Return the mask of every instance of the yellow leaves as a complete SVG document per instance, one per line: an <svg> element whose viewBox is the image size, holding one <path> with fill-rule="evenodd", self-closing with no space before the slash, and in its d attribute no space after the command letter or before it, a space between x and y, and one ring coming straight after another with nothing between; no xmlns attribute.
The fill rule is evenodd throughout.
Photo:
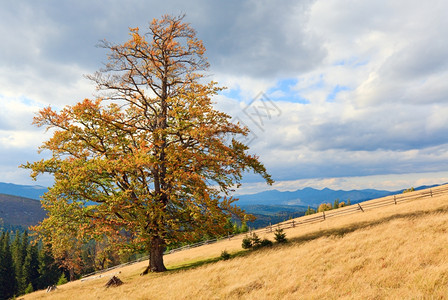
<svg viewBox="0 0 448 300"><path fill-rule="evenodd" d="M49 105L48 107L44 108L40 111L39 111L37 116L34 117L32 124L37 126L40 127L46 124L46 120L49 118L54 117L56 114L57 113L53 111Z"/></svg>
<svg viewBox="0 0 448 300"><path fill-rule="evenodd" d="M107 236L117 238L124 230L132 236L123 239L143 249L148 247L147 242L149 237L160 234L167 243L192 239L203 233L219 233L230 212L244 217L244 213L231 205L234 199L222 199L220 193L228 194L231 188L239 183L244 172L251 169L269 180L269 176L257 157L247 154L248 147L241 143L234 142L229 145L223 138L229 134L246 134L248 130L230 122L230 116L214 109L211 97L223 89L214 82L204 83L203 74L199 72L209 67L203 54L205 49L201 41L196 38L194 30L179 17L164 16L161 20L152 20L148 34L140 34L139 28L130 28L130 38L125 44L115 45L105 42L103 46L111 51L106 69L90 77L98 86L99 91L106 90L104 98L86 99L57 113L48 107L41 110L35 120L35 124L56 129L52 137L41 147L52 152L53 158L25 165L35 175L43 173L54 174L55 183L44 202L50 216L40 228L50 231L55 228L61 236L57 236L61 250L65 242L62 230L75 231L75 238ZM58 224L74 221L71 228L64 224L57 228Z"/></svg>
<svg viewBox="0 0 448 300"><path fill-rule="evenodd" d="M129 29L132 34L138 34L139 32L139 27L133 27L135 28L130 27Z"/></svg>

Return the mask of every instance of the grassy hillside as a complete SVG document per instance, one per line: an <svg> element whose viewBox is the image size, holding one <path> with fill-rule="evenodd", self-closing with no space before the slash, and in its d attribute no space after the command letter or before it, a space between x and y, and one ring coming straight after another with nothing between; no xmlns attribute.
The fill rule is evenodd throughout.
<svg viewBox="0 0 448 300"><path fill-rule="evenodd" d="M138 275L148 262L139 263L103 274L101 278L72 282L59 287L57 291L48 294L42 291L27 295L24 299L387 299L413 299L428 298L441 299L448 295L448 194L419 199L328 220L285 230L290 244L252 251L241 251L242 236L214 244L166 255L166 263L170 270L163 274L153 274L142 277ZM108 289L104 287L110 276L120 270L119 278L125 282L122 286ZM232 259L225 261L217 261L222 249L234 254ZM265 237L273 239L272 233L266 233Z"/></svg>
<svg viewBox="0 0 448 300"><path fill-rule="evenodd" d="M46 214L45 210L41 206L41 201L22 197L3 194L0 194L0 219L2 219L0 226L8 227L8 225L13 227L17 227L19 226L25 229L29 226L35 225L39 222L45 218Z"/></svg>

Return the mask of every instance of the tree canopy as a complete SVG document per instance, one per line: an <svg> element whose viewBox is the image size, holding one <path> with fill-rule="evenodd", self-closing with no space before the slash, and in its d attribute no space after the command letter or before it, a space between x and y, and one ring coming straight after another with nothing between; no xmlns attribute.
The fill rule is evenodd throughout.
<svg viewBox="0 0 448 300"><path fill-rule="evenodd" d="M96 85L99 95L94 99L87 99L58 111L49 107L42 109L34 119L34 124L52 129L52 137L41 146L40 150L50 150L51 158L25 164L34 179L43 172L54 175L54 184L43 197L43 204L49 215L36 229L52 248L56 258L70 262L76 262L68 253L77 243L91 239L108 240L111 247L149 252L149 271L164 271L163 253L167 245L193 240L204 234L222 234L229 216L245 217L244 212L237 207L231 194L233 188L239 185L245 172L250 171L259 174L271 185L272 179L257 156L248 153L249 147L235 138L239 135L248 135L248 129L230 121L230 116L214 109L212 99L222 88L215 82L206 80L207 61L203 44L196 36L195 30L180 17L166 16L149 24L148 33L142 34L138 28L130 28L130 39L121 45L103 41L101 46L109 51L107 65L89 77Z"/></svg>

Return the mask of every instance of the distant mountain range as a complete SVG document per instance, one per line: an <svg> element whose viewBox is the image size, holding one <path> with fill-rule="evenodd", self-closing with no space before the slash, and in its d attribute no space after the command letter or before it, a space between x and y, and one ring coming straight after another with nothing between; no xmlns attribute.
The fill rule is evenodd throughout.
<svg viewBox="0 0 448 300"><path fill-rule="evenodd" d="M32 185L18 185L10 183L4 183L0 182L0 193L3 194L11 195L28 198L32 199L39 200L42 195L46 192L47 192L47 188L42 186L36 185L30 186Z"/></svg>
<svg viewBox="0 0 448 300"><path fill-rule="evenodd" d="M334 190L327 188L320 190L312 188L305 188L294 191L283 191L274 190L266 191L254 194L240 195L235 195L240 200L236 202L239 206L256 205L284 205L309 206L316 208L322 203L332 203L337 199L341 202L346 202L349 198L352 204L364 201L401 193L403 192L403 190L393 191L370 189L343 191L345 190ZM414 189L416 190L426 189L439 185L434 185L430 186L421 186Z"/></svg>
<svg viewBox="0 0 448 300"><path fill-rule="evenodd" d="M308 206L316 208L322 203L332 203L337 199L341 202L346 202L349 198L352 204L368 200L401 193L404 190L392 191L369 189L344 191L342 190L334 190L327 188L320 190L312 188L306 188L293 191L283 191L273 190L252 194L235 196L240 199L235 203L258 218L251 226L258 227L265 226L271 223L276 223L293 217L297 217L304 214ZM43 194L47 191L47 188L40 186L18 185L0 182L0 216L3 220L4 224L8 224L28 226L36 224L44 218L45 214L38 201ZM434 186L422 186L414 189L418 190L432 187Z"/></svg>
<svg viewBox="0 0 448 300"><path fill-rule="evenodd" d="M242 195L238 195L239 201L237 202L239 206L254 205L295 205L316 207L323 203L331 202L332 204L337 198L341 202L347 202L348 198L353 203L382 197L397 193L389 191L370 189L345 191L341 190L334 190L327 188L320 190L312 188L306 188L293 191L283 191L273 190L261 192L256 194Z"/></svg>

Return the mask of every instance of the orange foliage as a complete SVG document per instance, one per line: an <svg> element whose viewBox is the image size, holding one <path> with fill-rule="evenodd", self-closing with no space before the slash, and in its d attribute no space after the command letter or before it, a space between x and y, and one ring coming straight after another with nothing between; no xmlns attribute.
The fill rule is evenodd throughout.
<svg viewBox="0 0 448 300"><path fill-rule="evenodd" d="M31 170L34 178L41 173L51 173L56 181L44 198L44 204L50 215L37 229L56 252L64 253L72 241L81 242L91 239L107 239L114 247L150 251L150 268L155 271L165 270L160 255L167 245L197 239L206 234L222 234L228 217L232 214L243 218L245 214L232 203L236 200L230 197L223 199L242 178L243 172L250 170L261 175L269 184L273 181L256 156L247 153L249 147L234 139L229 143L224 137L247 134L248 130L230 122L230 116L213 108L211 97L222 90L215 82L203 83L202 71L208 68L203 44L196 36L195 31L179 17L166 16L151 23L147 34L140 34L138 27L130 29L131 39L120 46L104 41L102 46L110 51L106 68L89 77L105 95L95 100L87 99L57 112L49 107L42 109L34 119L34 124L55 129L54 135L40 147L53 153L51 158L24 165ZM64 233L70 233L70 240L64 238Z"/></svg>

